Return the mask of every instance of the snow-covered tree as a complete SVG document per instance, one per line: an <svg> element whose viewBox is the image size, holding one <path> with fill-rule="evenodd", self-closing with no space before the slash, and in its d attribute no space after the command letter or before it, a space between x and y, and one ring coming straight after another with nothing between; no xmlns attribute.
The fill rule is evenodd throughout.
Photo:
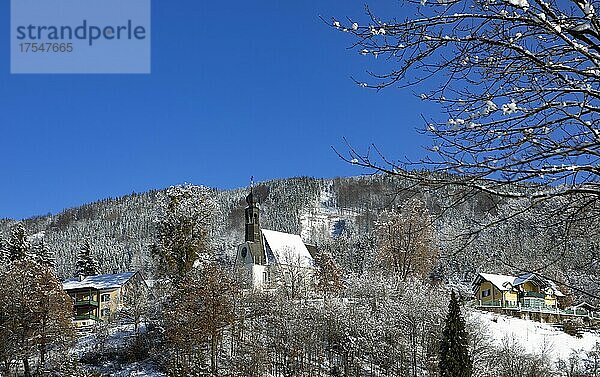
<svg viewBox="0 0 600 377"><path fill-rule="evenodd" d="M439 368L441 377L472 377L473 361L469 354L469 341L468 334L465 328L465 321L460 312L460 305L456 294L452 291L449 306L449 310L447 315L440 345L440 351Z"/></svg>
<svg viewBox="0 0 600 377"><path fill-rule="evenodd" d="M324 294L326 297L341 291L344 287L343 278L343 272L331 254L327 252L319 252L315 259L316 268L315 277L316 289Z"/></svg>
<svg viewBox="0 0 600 377"><path fill-rule="evenodd" d="M238 289L236 282L216 263L207 262L187 273L182 279L178 280L171 298L171 303L164 312L167 337L170 372L176 375L188 375L192 372L206 371L215 376L219 374L219 348L223 339L223 334L235 321L236 296Z"/></svg>
<svg viewBox="0 0 600 377"><path fill-rule="evenodd" d="M42 235L32 246L31 250L32 256L36 262L54 269L55 257L53 252L51 251L49 247L45 241Z"/></svg>
<svg viewBox="0 0 600 377"><path fill-rule="evenodd" d="M551 1L506 0L502 1L454 0L430 2L406 1L405 18L400 22L396 15L377 15L367 9L367 18L344 25L334 20L331 25L352 35L356 50L363 55L380 58L365 86L379 89L394 85L422 88L421 99L440 105L445 115L427 121L427 131L433 137L432 158L424 161L419 166L460 175L462 184L471 184L483 190L501 195L523 195L539 197L551 195L580 194L599 197L600 98L598 91L600 80L600 15L589 0ZM530 182L552 184L553 188L538 186L527 192L517 194L509 183ZM372 165L375 161L354 156L357 164ZM391 170L403 167L391 161L381 167ZM490 182L481 183L480 178L490 178Z"/></svg>
<svg viewBox="0 0 600 377"><path fill-rule="evenodd" d="M366 57L379 58L368 63L370 76L356 80L362 86L378 90L388 87L412 88L425 101L431 103L431 111L424 115L424 132L431 137L430 153L419 161L397 160L383 154L375 147L363 152L351 145L340 156L350 163L402 177L433 190L455 189L452 198L442 210L470 201L482 193L492 194L496 199L524 199L524 205L514 211L506 212L467 231L466 243L476 240L480 232L551 201L553 209L546 216L530 217L531 221L551 223L568 230L569 236L560 240L565 253L578 251L569 242L585 232L590 240L600 238L596 221L600 216L600 56L600 18L596 4L588 0L554 1L528 0L447 0L441 1L407 0L402 8L403 14L379 15L367 8L366 16L345 22L333 19L330 26L349 35L357 52ZM596 265L600 262L600 254L591 247L583 246Z"/></svg>
<svg viewBox="0 0 600 377"><path fill-rule="evenodd" d="M90 276L97 275L99 272L98 262L94 255L93 256L90 243L86 240L82 245L80 249L76 263L76 271L79 276Z"/></svg>
<svg viewBox="0 0 600 377"><path fill-rule="evenodd" d="M29 255L30 249L30 245L24 225L20 222L16 223L18 224L13 225L10 231L10 237L6 246L8 253L9 260L13 261L26 259Z"/></svg>
<svg viewBox="0 0 600 377"><path fill-rule="evenodd" d="M7 247L6 243L3 239L1 235L0 238L0 263L5 263L9 261L9 256Z"/></svg>
<svg viewBox="0 0 600 377"><path fill-rule="evenodd" d="M32 362L37 362L40 375L47 368L48 354L62 352L69 343L72 336L72 300L62 289L62 284L56 277L51 269L30 260L17 259L11 262L0 271L0 358L0 363L6 375L12 375L11 369L16 368L15 361L20 362L25 375L31 375L33 370Z"/></svg>
<svg viewBox="0 0 600 377"><path fill-rule="evenodd" d="M157 261L157 269L160 274L173 277L181 277L191 270L195 262L204 255L211 253L209 246L209 237L215 209L215 203L209 190L205 188L191 185L175 186L168 189L162 204L162 213L156 225L156 241L151 249Z"/></svg>
<svg viewBox="0 0 600 377"><path fill-rule="evenodd" d="M381 214L377 229L377 235L380 257L384 265L400 280L406 280L410 275L424 280L430 275L437 260L438 251L434 241L432 225L432 221L426 208L421 200L414 198L404 203L400 207L385 211Z"/></svg>

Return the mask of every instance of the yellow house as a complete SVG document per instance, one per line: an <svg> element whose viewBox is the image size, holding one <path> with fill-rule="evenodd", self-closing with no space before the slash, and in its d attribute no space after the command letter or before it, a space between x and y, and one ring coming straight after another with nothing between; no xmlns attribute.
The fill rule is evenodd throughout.
<svg viewBox="0 0 600 377"><path fill-rule="evenodd" d="M516 276L483 273L479 273L473 282L473 289L474 295L480 306L507 308L552 309L558 309L558 298L565 296L554 283L535 274L531 273L527 273Z"/></svg>
<svg viewBox="0 0 600 377"><path fill-rule="evenodd" d="M122 273L98 275L83 277L70 278L63 282L63 289L70 295L73 300L74 308L74 323L76 327L82 327L92 325L96 322L107 320L116 314L119 309L123 306L123 302L128 290L139 284L143 284L143 280L139 272L126 272Z"/></svg>

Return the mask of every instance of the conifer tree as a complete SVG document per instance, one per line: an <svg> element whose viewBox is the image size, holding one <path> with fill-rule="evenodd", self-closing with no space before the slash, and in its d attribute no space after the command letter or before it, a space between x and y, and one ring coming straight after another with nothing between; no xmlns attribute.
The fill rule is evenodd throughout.
<svg viewBox="0 0 600 377"><path fill-rule="evenodd" d="M447 316L440 346L440 353L439 368L441 377L472 377L472 361L469 354L468 345L468 335L465 329L465 322L461 315L459 303L455 293L452 292Z"/></svg>
<svg viewBox="0 0 600 377"><path fill-rule="evenodd" d="M4 264L4 263L8 262L9 258L8 255L8 251L6 247L7 246L5 241L4 241L2 237L0 237L0 263Z"/></svg>
<svg viewBox="0 0 600 377"><path fill-rule="evenodd" d="M156 261L159 274L177 279L182 277L189 272L197 261L204 258L209 254L209 234L215 210L215 202L206 188L190 185L170 187L162 203L163 213L157 224L156 242L152 246L152 253Z"/></svg>
<svg viewBox="0 0 600 377"><path fill-rule="evenodd" d="M89 241L85 241L80 250L76 264L77 274L81 276L87 276L98 275L99 271L98 263L94 256L91 253L91 247Z"/></svg>
<svg viewBox="0 0 600 377"><path fill-rule="evenodd" d="M11 261L20 260L24 260L28 255L30 248L30 246L25 229L23 224L19 222L11 228L11 232L9 240L7 246L8 256Z"/></svg>
<svg viewBox="0 0 600 377"><path fill-rule="evenodd" d="M44 265L51 268L54 268L55 260L54 254L48 247L43 238L41 238L38 242L32 246L32 251L34 259L37 263Z"/></svg>

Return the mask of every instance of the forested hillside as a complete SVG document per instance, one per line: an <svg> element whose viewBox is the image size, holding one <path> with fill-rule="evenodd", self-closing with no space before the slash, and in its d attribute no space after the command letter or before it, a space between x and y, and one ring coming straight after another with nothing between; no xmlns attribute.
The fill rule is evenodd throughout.
<svg viewBox="0 0 600 377"><path fill-rule="evenodd" d="M269 181L258 184L254 189L261 203L261 221L264 228L300 234L305 240L331 252L347 273L360 272L376 261L375 229L382 220L380 214L414 199L422 202L433 219L433 234L440 251L440 258L435 263L432 275L437 279L453 282L468 282L476 271L514 272L516 267L533 270L549 264L546 273L560 280L595 292L597 288L585 264L586 253L599 241L561 226L553 209L560 207L559 198L520 215L519 210L530 205L522 200L499 199L488 194L465 195L463 200L455 200L462 188L449 186L435 189L416 187L398 178L377 175L351 178L317 179L304 177ZM165 191L160 190L108 199L65 210L58 214L36 217L24 221L27 233L42 236L48 248L55 253L57 274L62 278L73 275L77 253L85 241L89 241L93 254L97 255L102 272L142 269L147 275L153 275L150 246L154 241L155 219L160 215L159 202ZM223 263L231 263L237 246L243 239L243 231L246 188L230 190L212 190L217 206L211 237L212 245L222 257ZM2 238L7 239L14 220L1 220L0 227ZM555 218L557 223L535 221L544 216ZM498 225L487 227L505 216L510 218Z"/></svg>

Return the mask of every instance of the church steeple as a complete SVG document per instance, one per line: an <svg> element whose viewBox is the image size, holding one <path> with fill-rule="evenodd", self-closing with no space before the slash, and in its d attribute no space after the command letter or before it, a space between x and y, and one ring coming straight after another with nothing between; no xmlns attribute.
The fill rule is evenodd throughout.
<svg viewBox="0 0 600 377"><path fill-rule="evenodd" d="M251 242L262 242L260 227L260 212L257 199L253 191L253 184L252 182L249 195L246 198L247 206L245 210L245 218L246 222L245 231L245 240Z"/></svg>

